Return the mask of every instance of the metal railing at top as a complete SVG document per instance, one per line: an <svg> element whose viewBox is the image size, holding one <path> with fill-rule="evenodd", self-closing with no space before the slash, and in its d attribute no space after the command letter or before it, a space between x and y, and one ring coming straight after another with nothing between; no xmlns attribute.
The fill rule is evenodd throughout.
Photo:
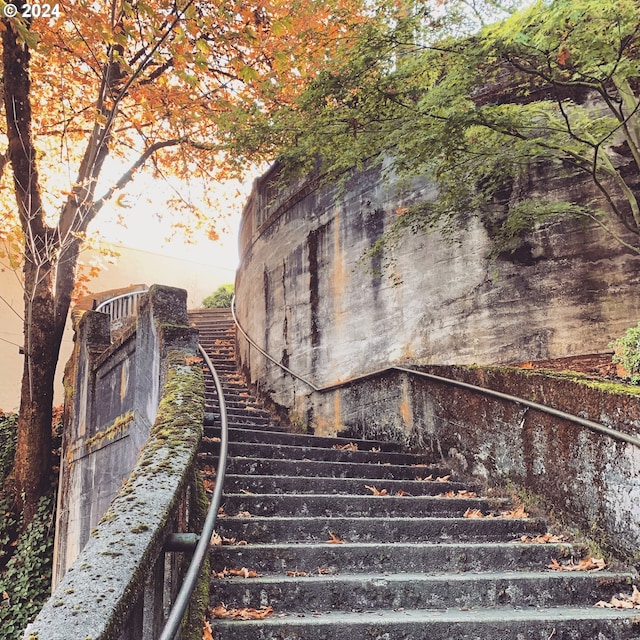
<svg viewBox="0 0 640 640"><path fill-rule="evenodd" d="M112 322L128 317L136 315L141 297L149 292L146 288L142 290L131 291L107 299L101 302L96 306L95 311L106 313L110 316Z"/></svg>
<svg viewBox="0 0 640 640"><path fill-rule="evenodd" d="M196 586L204 562L210 546L210 542L216 523L218 511L221 504L223 487L226 471L228 452L228 428L226 406L221 384L215 368L203 347L199 344L198 349L206 365L212 374L218 397L220 413L221 433L220 451L213 492L205 521L182 585L178 593L161 634L158 640L173 640L180 629L182 620L192 594Z"/></svg>
<svg viewBox="0 0 640 640"><path fill-rule="evenodd" d="M640 448L640 438L631 435L593 421L538 403L526 399L458 380L405 367L397 366L391 366L364 374L336 383L322 387L316 385L312 382L297 374L274 358L252 340L240 324L235 313L235 295L231 307L233 319L239 331L248 342L252 346L265 357L290 375L304 383L315 392L322 393L349 386L357 382L391 372L400 372L427 379L452 386L468 389L482 394L518 404L580 425L594 432L602 434L614 439L631 444Z"/></svg>

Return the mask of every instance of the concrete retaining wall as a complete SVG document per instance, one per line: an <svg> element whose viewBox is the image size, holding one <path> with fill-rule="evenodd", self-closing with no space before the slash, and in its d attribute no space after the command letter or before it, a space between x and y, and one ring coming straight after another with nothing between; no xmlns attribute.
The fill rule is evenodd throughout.
<svg viewBox="0 0 640 640"><path fill-rule="evenodd" d="M574 526L608 550L640 566L640 448L591 431L585 427L512 403L475 392L392 370L332 391L307 397L306 403L312 404L316 423L341 435L395 440L420 451L426 450L486 487L511 487L542 499L545 510L556 516L561 523ZM508 368L460 367L422 367L425 371L527 399L594 421L640 438L640 389L602 384L592 380Z"/></svg>
<svg viewBox="0 0 640 640"><path fill-rule="evenodd" d="M376 169L353 174L343 185L323 185L313 176L284 188L279 185L276 166L256 182L243 214L240 243L241 262L236 281L236 304L239 320L251 337L278 360L321 386L396 364L493 364L552 358L607 350L609 342L640 320L640 258L630 254L597 227L568 222L550 224L525 239L517 253L494 260L489 258L490 241L487 229L472 215L455 243L446 242L439 233L405 234L397 249L376 258L362 256L394 222L399 208L430 193L430 186L423 182L401 191L397 185L384 182ZM279 406L292 407L294 393L289 381L241 342L240 357L251 377ZM566 197L586 197L589 186L578 181L532 181L531 189ZM374 274L387 262L391 263L383 278Z"/></svg>
<svg viewBox="0 0 640 640"><path fill-rule="evenodd" d="M89 539L90 534L131 472L141 449L147 440L156 416L164 377L167 345L181 346L196 351L197 337L195 331L188 328L185 290L154 286L141 302L137 316L112 336L109 315L88 310L75 318L76 337L73 355L67 366L65 387L70 390L65 405L65 425L62 449L54 563L54 586L56 585ZM178 336L174 327L180 327Z"/></svg>

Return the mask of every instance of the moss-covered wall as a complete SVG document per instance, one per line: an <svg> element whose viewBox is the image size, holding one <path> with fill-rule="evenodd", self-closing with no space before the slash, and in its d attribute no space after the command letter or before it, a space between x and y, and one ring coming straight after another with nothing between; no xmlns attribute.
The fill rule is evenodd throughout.
<svg viewBox="0 0 640 640"><path fill-rule="evenodd" d="M175 347L168 343L166 350L164 383L155 423L132 471L108 509L92 532L89 540L35 621L25 631L24 640L117 640L121 638L157 638L160 631L165 593L175 593L176 584L167 584L166 580L180 580L179 572L165 574L164 542L169 533L194 530L200 515L196 505L198 493L195 477L195 458L202 431L204 415L204 385L201 367L194 348Z"/></svg>
<svg viewBox="0 0 640 640"><path fill-rule="evenodd" d="M347 435L395 440L426 454L433 460L442 459L464 474L469 474L482 484L495 487L512 486L539 497L561 522L574 526L609 550L635 563L640 562L640 448L592 431L585 427L506 400L497 399L478 392L422 378L396 370L386 372L327 393L306 395L304 411L312 415L315 429ZM567 374L556 374L503 367L444 367L422 367L429 372L547 405L640 438L640 389Z"/></svg>
<svg viewBox="0 0 640 640"><path fill-rule="evenodd" d="M75 316L76 348L67 369L66 385L70 396L66 407L54 565L54 585L56 585L89 539L91 530L95 527L133 468L140 451L147 441L157 413L166 366L167 349L182 348L195 352L197 341L195 331L189 327L186 311L186 291L154 285L140 302L136 321L111 334L108 315L89 310Z"/></svg>

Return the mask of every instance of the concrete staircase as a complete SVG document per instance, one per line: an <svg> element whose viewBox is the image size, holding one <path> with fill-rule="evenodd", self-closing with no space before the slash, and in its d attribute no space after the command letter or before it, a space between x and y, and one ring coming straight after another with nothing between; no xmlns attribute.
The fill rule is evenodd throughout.
<svg viewBox="0 0 640 640"><path fill-rule="evenodd" d="M545 543L546 521L524 515L503 498L477 496L475 487L453 479L448 470L421 455L403 452L388 443L294 434L273 429L267 414L252 396L235 369L235 333L229 313L192 312L204 345L218 370L228 402L231 444L224 503L217 529L219 545L212 552L210 623L214 640L569 640L640 640L640 622L633 612L593 606L622 592L630 594L635 574L619 571L553 571L547 567L555 559L560 565L578 564L586 550L556 537ZM207 425L200 460L206 483L211 483L217 458L219 418L212 404L207 413Z"/></svg>

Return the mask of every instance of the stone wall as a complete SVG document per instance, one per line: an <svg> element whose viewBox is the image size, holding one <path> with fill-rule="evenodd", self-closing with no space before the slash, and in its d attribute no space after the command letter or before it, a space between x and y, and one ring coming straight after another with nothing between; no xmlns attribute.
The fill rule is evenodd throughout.
<svg viewBox="0 0 640 640"><path fill-rule="evenodd" d="M472 478L485 489L510 487L528 500L527 507L541 506L546 516L551 514L561 525L573 527L599 544L602 549L640 567L640 447L617 440L574 423L513 402L392 369L313 396L309 400L313 405L316 424L347 437L361 437L396 441L416 451L429 451L434 462L440 460L463 475ZM540 403L640 438L640 390L564 374L549 374L505 367L473 367L431 366L420 368L427 372Z"/></svg>
<svg viewBox="0 0 640 640"><path fill-rule="evenodd" d="M156 418L165 372L165 360L168 344L175 348L181 346L196 353L197 333L189 327L186 311L186 291L169 287L153 286L140 304L137 317L112 335L108 314L88 310L75 315L75 343L73 356L67 365L65 387L70 390L65 403L65 424L61 462L54 562L54 586L57 584L89 539L90 534L131 472Z"/></svg>
<svg viewBox="0 0 640 640"><path fill-rule="evenodd" d="M553 222L526 238L515 254L490 260L488 231L473 215L454 243L446 242L439 233L405 234L398 247L376 258L362 256L392 223L405 203L429 194L431 186L421 181L404 190L383 181L377 169L355 173L342 185L323 185L313 176L284 188L279 185L277 165L257 181L243 214L240 242L241 263L236 282L236 304L239 322L259 345L281 362L321 386L396 364L491 364L553 358L608 350L608 343L640 320L639 275L640 258L630 254L597 227L568 222ZM294 408L296 395L304 392L241 339L240 356L247 373L277 405ZM532 179L531 193L560 191L566 196L584 200L590 188L585 182ZM383 277L375 275L386 262L390 264Z"/></svg>

